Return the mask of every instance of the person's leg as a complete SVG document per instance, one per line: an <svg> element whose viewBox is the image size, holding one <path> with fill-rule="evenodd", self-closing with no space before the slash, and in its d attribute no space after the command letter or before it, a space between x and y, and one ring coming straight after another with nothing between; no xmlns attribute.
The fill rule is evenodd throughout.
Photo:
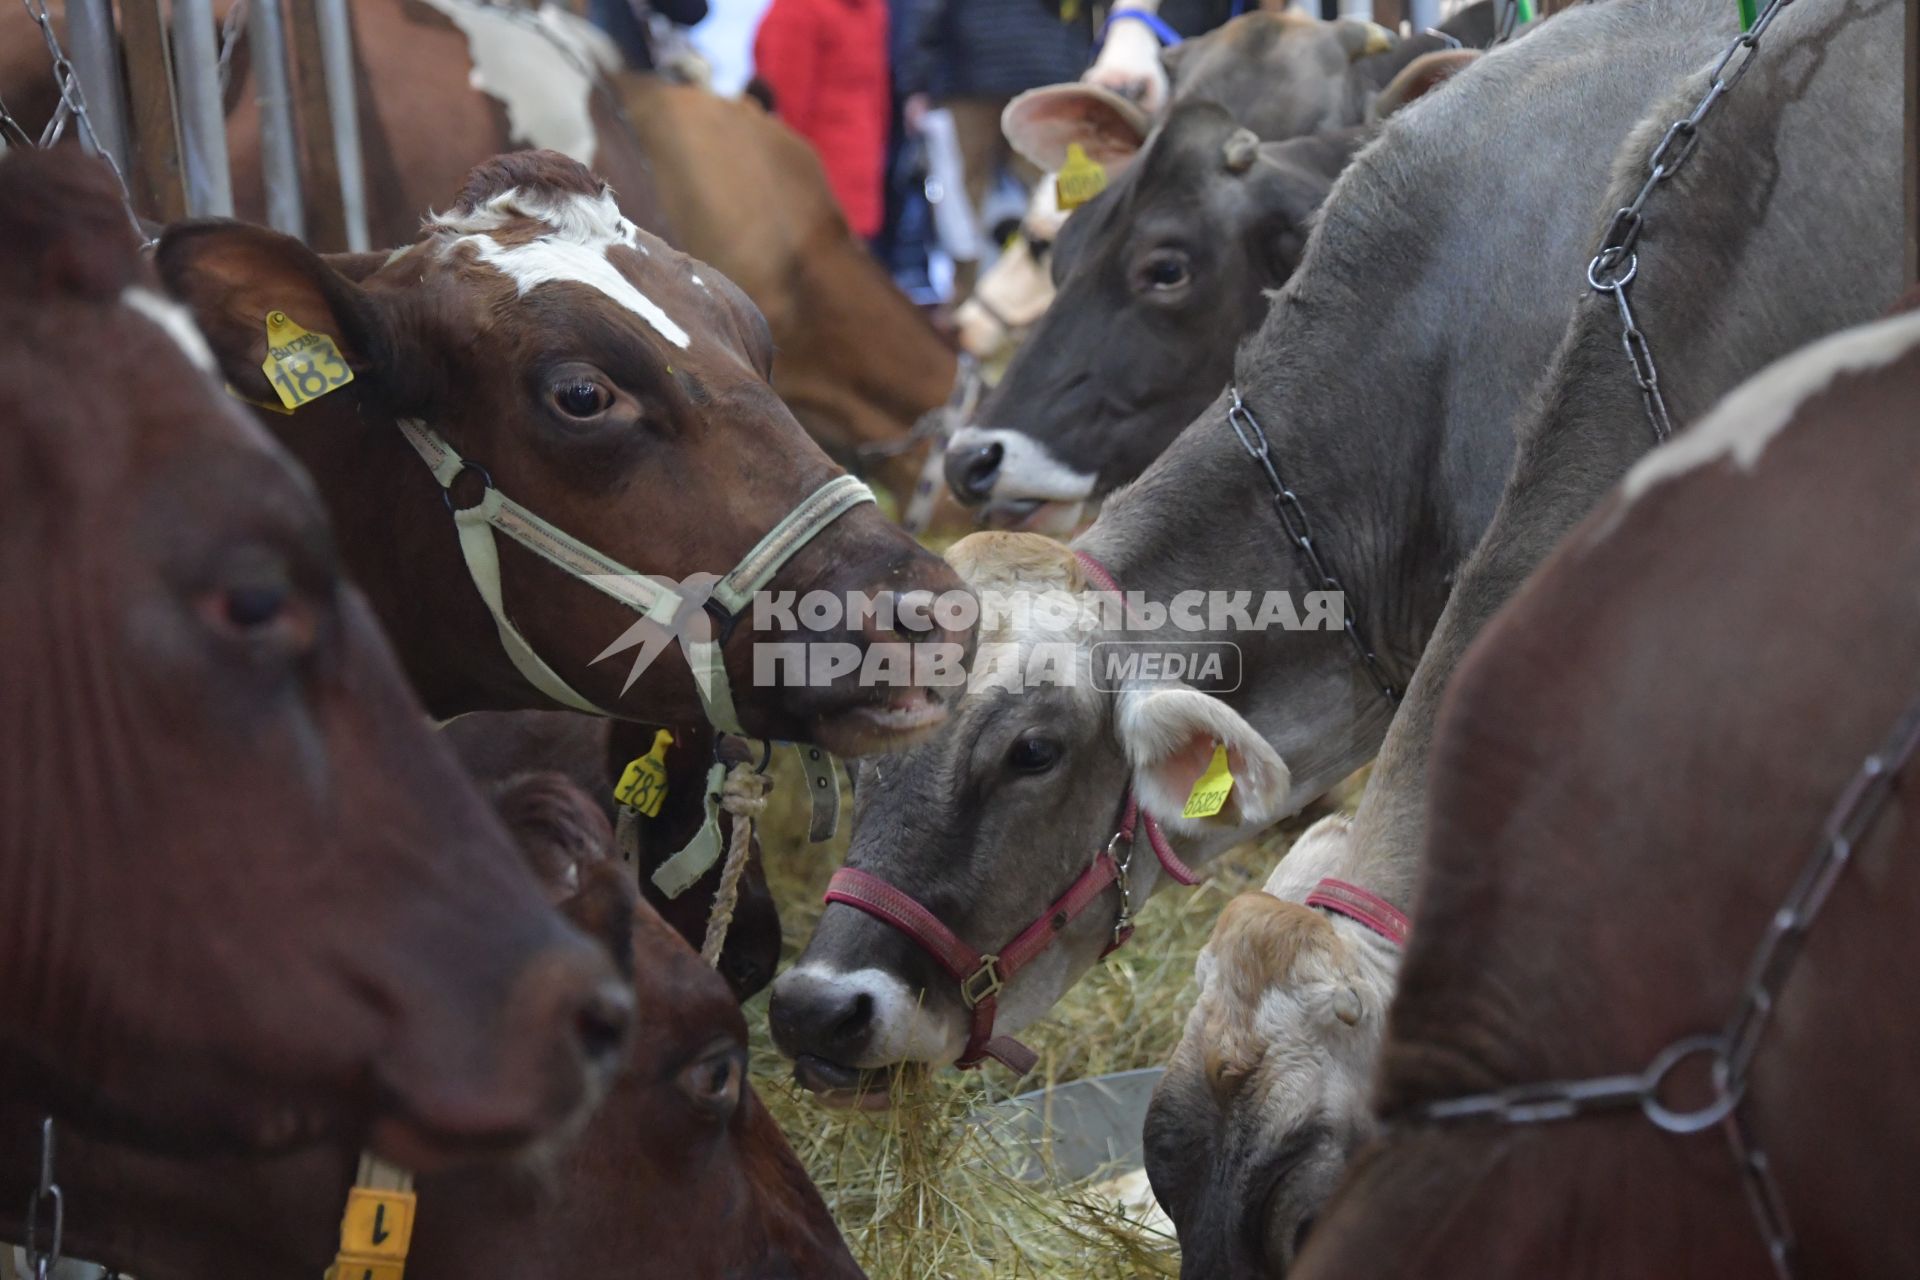
<svg viewBox="0 0 1920 1280"><path fill-rule="evenodd" d="M1000 118L1007 101L1004 97L965 96L948 99L942 103L952 115L965 176L965 192L976 221L1006 147L1001 131ZM952 301L957 305L970 294L978 273L978 262L956 263Z"/></svg>

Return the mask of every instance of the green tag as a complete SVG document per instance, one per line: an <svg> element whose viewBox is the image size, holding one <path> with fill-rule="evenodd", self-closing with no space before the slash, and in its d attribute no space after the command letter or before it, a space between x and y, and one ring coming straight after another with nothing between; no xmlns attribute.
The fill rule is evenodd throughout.
<svg viewBox="0 0 1920 1280"><path fill-rule="evenodd" d="M1194 785L1182 811L1183 818L1191 819L1212 817L1222 811L1231 792L1234 783L1226 748L1221 744L1216 746L1209 765Z"/></svg>
<svg viewBox="0 0 1920 1280"><path fill-rule="evenodd" d="M632 808L649 818L658 816L667 793L665 753L674 740L668 729L657 730L651 747L647 753L629 762L615 788L614 794L617 802Z"/></svg>
<svg viewBox="0 0 1920 1280"><path fill-rule="evenodd" d="M1057 203L1063 212L1081 206L1100 194L1108 184L1108 177L1103 167L1089 158L1080 143L1069 143L1065 162L1056 176Z"/></svg>
<svg viewBox="0 0 1920 1280"><path fill-rule="evenodd" d="M289 412L353 381L354 375L330 335L307 332L282 311L269 312L266 321L268 353L261 367L285 408Z"/></svg>

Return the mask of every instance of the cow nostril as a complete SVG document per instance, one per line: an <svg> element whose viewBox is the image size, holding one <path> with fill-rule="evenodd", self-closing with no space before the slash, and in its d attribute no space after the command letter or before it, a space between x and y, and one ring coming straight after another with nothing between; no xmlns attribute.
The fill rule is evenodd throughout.
<svg viewBox="0 0 1920 1280"><path fill-rule="evenodd" d="M860 993L854 997L847 1010L834 1024L830 1034L835 1042L843 1044L858 1039L864 1035L871 1023L873 1014L873 999L868 993Z"/></svg>
<svg viewBox="0 0 1920 1280"><path fill-rule="evenodd" d="M992 493L1004 456L1003 444L995 442L947 452L945 470L950 488L962 502L973 504L984 502Z"/></svg>
<svg viewBox="0 0 1920 1280"><path fill-rule="evenodd" d="M588 1063L595 1068L610 1070L618 1066L632 1025L632 996L627 987L609 981L591 992L576 1012L574 1022L576 1039Z"/></svg>

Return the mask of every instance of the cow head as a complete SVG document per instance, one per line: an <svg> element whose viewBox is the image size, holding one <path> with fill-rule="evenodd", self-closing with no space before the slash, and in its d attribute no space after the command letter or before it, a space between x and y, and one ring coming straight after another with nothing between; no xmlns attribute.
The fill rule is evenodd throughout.
<svg viewBox="0 0 1920 1280"><path fill-rule="evenodd" d="M408 1270L426 1280L474 1276L506 1257L518 1276L535 1277L617 1274L689 1280L791 1277L856 1280L861 1274L817 1191L747 1078L748 1034L743 1014L727 986L649 906L634 904L630 877L624 877L637 1017L648 1030L635 1039L626 1064L593 1125L574 1150L561 1154L541 1186L531 1176L477 1169L422 1184L424 1204Z"/></svg>
<svg viewBox="0 0 1920 1280"><path fill-rule="evenodd" d="M1235 346L1264 316L1267 291L1284 282L1297 264L1316 210L1364 135L1358 130L1264 145L1217 104L1180 103L1124 176L1064 223L1051 258L1057 293L975 420L950 440L945 463L950 486L963 501L1027 510L1046 503L1075 503L1097 496L1138 475L1209 402L1229 378Z"/></svg>
<svg viewBox="0 0 1920 1280"><path fill-rule="evenodd" d="M420 241L390 255L323 259L287 236L229 223L192 223L170 231L159 248L160 269L205 327L227 379L245 398L271 405L276 395L262 371L269 311L334 338L354 380L274 423L329 496L350 557L435 713L547 703L509 659L458 539L450 506L467 511L496 491L636 574L678 583L724 573L838 470L807 437L767 383L773 352L762 316L728 281L625 220L605 185L580 165L548 151L502 156L475 169L451 210L428 221ZM505 609L533 652L588 703L620 715L672 722L702 718L684 651L671 643L641 671L621 642L638 620L631 608L503 537L498 569ZM929 730L945 715L936 692L916 676L883 686L855 671L776 686L748 658L761 621L750 609L724 646L742 723L755 736L811 739L853 755ZM776 573L768 589L900 599L957 585L949 572L867 504L839 516ZM861 656L873 643L906 640L909 623L891 629L844 610L831 621L766 638L830 643ZM420 419L472 465L444 490L394 424Z"/></svg>
<svg viewBox="0 0 1920 1280"><path fill-rule="evenodd" d="M273 1148L337 1133L416 1167L528 1141L574 1116L620 1056L632 1000L605 957L556 916L449 751L430 734L361 596L344 582L322 508L308 483L211 378L215 359L186 312L163 298L130 233L110 174L76 155L23 152L0 159L0 423L0 579L9 585L9 620L0 631L0 810L8 816L0 843L0 1092L149 1144Z"/></svg>
<svg viewBox="0 0 1920 1280"><path fill-rule="evenodd" d="M1284 139L1361 123L1373 88L1364 59L1393 51L1399 38L1376 23L1350 19L1323 21L1299 11L1246 13L1202 37L1173 46L1165 54L1173 102L1210 101L1226 107L1241 124L1263 139Z"/></svg>
<svg viewBox="0 0 1920 1280"><path fill-rule="evenodd" d="M1180 1044L1155 1092L1145 1127L1146 1165L1156 1196L1177 1226L1184 1277L1260 1278L1286 1273L1353 1150L1373 1132L1368 1090L1393 986L1396 953L1351 923L1277 896L1270 890L1239 895L1226 907L1196 965L1199 993ZM1272 879L1299 882L1303 865L1337 862L1347 838L1347 818L1333 816L1302 836Z"/></svg>
<svg viewBox="0 0 1920 1280"><path fill-rule="evenodd" d="M1128 791L1175 836L1196 840L1211 854L1280 816L1288 802L1288 770L1271 748L1225 703L1183 684L1155 684L1102 693L1089 686L1089 650L1101 633L1080 616L1081 570L1066 547L1032 534L977 534L951 548L950 559L989 602L1027 597L1043 603L1023 617L1014 608L989 624L973 680L951 723L926 743L858 769L854 834L846 865L878 876L919 902L968 944L993 954L1044 912L1109 844ZM795 1060L800 1081L837 1099L857 1084L857 1071L910 1062L949 1064L964 1050L970 1020L955 983L909 938L849 905L829 904L798 964L775 982L770 1015L775 1041ZM1042 1016L1097 959L1110 940L1122 902L1111 887L1000 994L996 1031L1012 1032ZM1180 811L1218 743L1227 747L1237 781L1227 809L1215 819L1184 819ZM1144 842L1131 863L1134 906L1164 881Z"/></svg>

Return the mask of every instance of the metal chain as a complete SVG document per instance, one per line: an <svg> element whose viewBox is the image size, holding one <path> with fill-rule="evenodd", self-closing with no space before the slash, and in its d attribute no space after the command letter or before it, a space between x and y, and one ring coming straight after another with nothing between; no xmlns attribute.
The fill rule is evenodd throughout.
<svg viewBox="0 0 1920 1280"><path fill-rule="evenodd" d="M1631 201L1612 215L1586 273L1590 289L1615 299L1621 322L1621 340L1642 396L1656 441L1665 442L1674 430L1649 341L1639 327L1629 299L1629 288L1638 273L1637 244L1645 228L1645 206L1653 190L1682 169L1698 147L1701 126L1724 96L1731 91L1752 65L1761 39L1776 17L1793 0L1770 0L1751 27L1732 41L1714 65L1708 88L1688 116L1672 122L1647 159L1648 176Z"/></svg>
<svg viewBox="0 0 1920 1280"><path fill-rule="evenodd" d="M42 1123L38 1182L26 1209L24 1251L33 1280L46 1280L61 1260L63 1248L64 1210L63 1193L54 1178L55 1143L54 1120L48 1116ZM44 1218L51 1218L46 1232L48 1247L43 1251L39 1246Z"/></svg>
<svg viewBox="0 0 1920 1280"><path fill-rule="evenodd" d="M1232 401L1227 419L1237 439L1262 470L1272 490L1274 506L1291 541L1299 548L1311 571L1323 589L1338 593L1342 600L1343 629L1378 692L1389 704L1397 704L1401 697L1375 653L1363 638L1354 601L1320 554L1306 513L1296 494L1276 471L1266 434L1242 398L1237 386L1229 386Z"/></svg>
<svg viewBox="0 0 1920 1280"><path fill-rule="evenodd" d="M1779 1276L1791 1280L1794 1238L1769 1159L1753 1140L1741 1108L1755 1054L1812 927L1858 847L1871 832L1897 790L1899 774L1920 755L1920 699L1907 706L1878 750L1868 756L1843 790L1822 827L1820 844L1773 916L1748 966L1740 1002L1721 1031L1689 1036L1668 1045L1642 1073L1522 1085L1426 1104L1409 1114L1415 1123L1444 1124L1478 1120L1517 1126L1553 1122L1599 1111L1635 1106L1666 1133L1690 1134L1721 1126L1737 1165L1743 1188ZM1713 1095L1694 1110L1676 1110L1661 1098L1664 1084L1682 1062L1704 1056L1712 1070Z"/></svg>
<svg viewBox="0 0 1920 1280"><path fill-rule="evenodd" d="M100 142L88 112L76 71L56 36L45 0L20 0L28 14L40 30L52 67L56 87L60 96L60 104L49 120L37 144L43 148L53 146L63 134L69 119L78 120L82 140L88 149L107 164L117 183L124 209L139 241L144 247L152 244L134 207L129 187L117 161ZM15 120L0 107L0 114L5 116L4 124L19 132L23 139L28 137Z"/></svg>

